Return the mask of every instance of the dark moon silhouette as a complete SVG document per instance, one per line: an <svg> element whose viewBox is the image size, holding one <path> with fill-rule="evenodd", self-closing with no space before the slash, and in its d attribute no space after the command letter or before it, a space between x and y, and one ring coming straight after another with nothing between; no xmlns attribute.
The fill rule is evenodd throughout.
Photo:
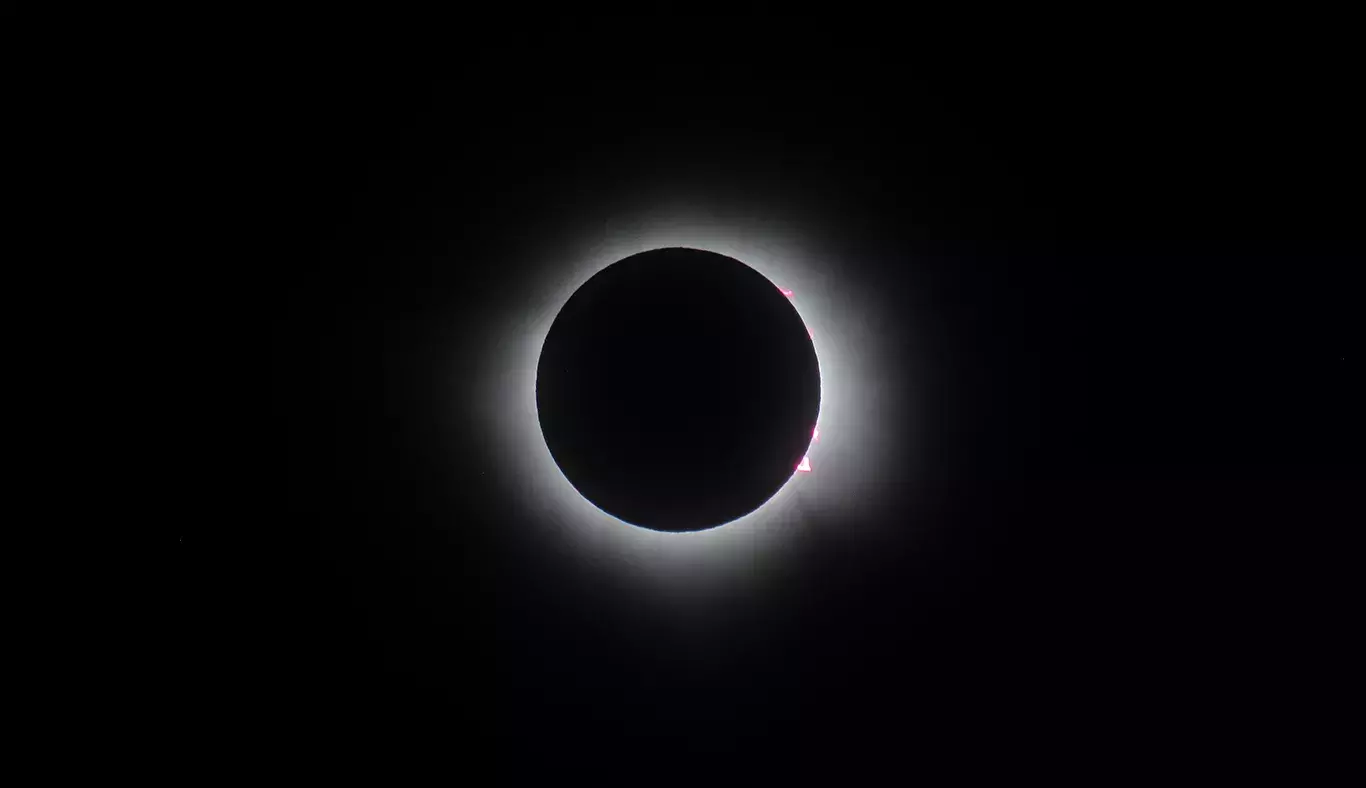
<svg viewBox="0 0 1366 788"><path fill-rule="evenodd" d="M536 399L541 428L552 457L573 486L598 508L628 523L659 531L697 531L725 524L759 508L790 479L809 446L819 410L821 377L811 339L795 308L772 281L735 259L702 250L670 248L635 254L600 271L573 294L552 323L538 362Z"/></svg>

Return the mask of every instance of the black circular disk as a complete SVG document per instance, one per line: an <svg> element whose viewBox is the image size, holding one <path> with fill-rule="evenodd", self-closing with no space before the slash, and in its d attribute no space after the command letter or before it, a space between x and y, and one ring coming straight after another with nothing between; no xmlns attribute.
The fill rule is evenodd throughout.
<svg viewBox="0 0 1366 788"><path fill-rule="evenodd" d="M590 279L566 303L551 326L538 362L536 398L541 429L553 458L572 485L598 508L628 523L660 531L696 531L722 525L757 509L790 479L810 443L819 408L820 376L812 341L796 310L775 284L744 264L720 254L670 247L637 254L609 266Z"/></svg>

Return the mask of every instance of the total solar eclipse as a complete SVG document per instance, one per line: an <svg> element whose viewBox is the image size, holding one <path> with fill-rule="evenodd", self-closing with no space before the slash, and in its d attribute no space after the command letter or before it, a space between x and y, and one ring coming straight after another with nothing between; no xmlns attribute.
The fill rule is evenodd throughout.
<svg viewBox="0 0 1366 788"><path fill-rule="evenodd" d="M810 334L793 305L777 286L757 271L730 257L698 249L666 248L634 254L597 272L566 302L549 329L537 364L536 408L545 443L561 472L582 496L603 511L627 523L657 531L699 531L726 524L760 508L794 475L811 442L820 407L820 372Z"/></svg>

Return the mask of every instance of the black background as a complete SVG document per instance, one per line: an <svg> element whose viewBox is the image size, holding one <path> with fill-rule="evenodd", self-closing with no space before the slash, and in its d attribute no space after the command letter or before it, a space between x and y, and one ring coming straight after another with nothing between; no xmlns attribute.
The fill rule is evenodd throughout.
<svg viewBox="0 0 1366 788"><path fill-rule="evenodd" d="M477 29L454 25L449 38L357 23L316 28L276 43L267 73L244 75L249 136L261 149L253 212L272 233L251 286L269 311L271 369L256 393L272 414L249 489L262 495L249 520L262 569L227 593L236 603L220 634L247 689L222 700L245 715L251 742L305 768L394 768L429 750L455 768L559 770L632 763L643 780L711 755L767 768L870 765L913 771L922 755L954 752L962 764L1013 768L1024 759L1122 769L1196 759L1219 768L1331 744L1330 711L1344 690L1327 676L1343 656L1345 574L1310 569L1359 519L1362 375L1357 298L1359 166L1342 82L1348 56L1318 29L1241 31L1174 21L1148 31L1098 20L1082 35L958 35L950 45L934 25L907 23L881 35L795 34L658 20L637 36L590 24L493 43ZM888 293L927 282L938 323L933 477L935 537L793 557L778 588L685 623L633 596L630 585L563 565L519 539L494 467L472 394L437 382L432 360L468 364L470 377L530 271L506 251L513 239L571 231L587 205L601 213L676 191L732 209L768 204L814 218L850 273ZM892 496L877 511L909 513L927 508Z"/></svg>

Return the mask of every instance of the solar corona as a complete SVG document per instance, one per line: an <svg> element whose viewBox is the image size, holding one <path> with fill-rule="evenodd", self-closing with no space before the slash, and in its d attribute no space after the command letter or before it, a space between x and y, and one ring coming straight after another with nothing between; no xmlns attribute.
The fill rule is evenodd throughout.
<svg viewBox="0 0 1366 788"><path fill-rule="evenodd" d="M818 218L768 219L717 216L704 209L678 204L647 204L596 226L583 220L520 243L527 275L505 301L491 302L486 347L476 378L482 387L479 428L490 464L486 482L501 486L509 503L507 538L529 550L578 564L590 575L614 577L684 602L749 587L786 563L784 556L819 539L860 539L877 534L876 512L890 489L904 490L918 480L917 391L905 383L914 367L890 363L880 322L891 318L886 293L848 274L841 248L824 246L827 236ZM564 423L575 408L560 404L559 427L547 434L542 398L547 346L557 344L555 323L591 280L631 257L663 250L689 250L722 258L750 284L719 287L744 303L758 303L787 350L777 355L767 370L811 368L815 376L771 377L798 381L782 392L771 385L728 407L727 396L764 377L748 364L761 355L763 320L729 306L727 322L696 320L717 297L694 282L644 281L624 289L616 310L653 336L614 337L600 318L596 332L613 340L617 351L577 354L605 373L592 385L580 385L565 366L559 375L560 391L582 402L594 420ZM759 419L778 440L767 445L744 426L765 401L807 404ZM717 482L735 494L719 496L709 512L694 500ZM725 325L742 328L746 343L722 341ZM614 470L645 484L636 492L612 476ZM633 442L628 419L650 428ZM627 459L635 449L649 461L638 469ZM678 504L682 515L660 515L670 499ZM752 494L740 494L743 479L757 480ZM723 347L722 358L707 359L707 348ZM468 372L453 368L451 375L468 381ZM679 321L671 328L652 314Z"/></svg>

